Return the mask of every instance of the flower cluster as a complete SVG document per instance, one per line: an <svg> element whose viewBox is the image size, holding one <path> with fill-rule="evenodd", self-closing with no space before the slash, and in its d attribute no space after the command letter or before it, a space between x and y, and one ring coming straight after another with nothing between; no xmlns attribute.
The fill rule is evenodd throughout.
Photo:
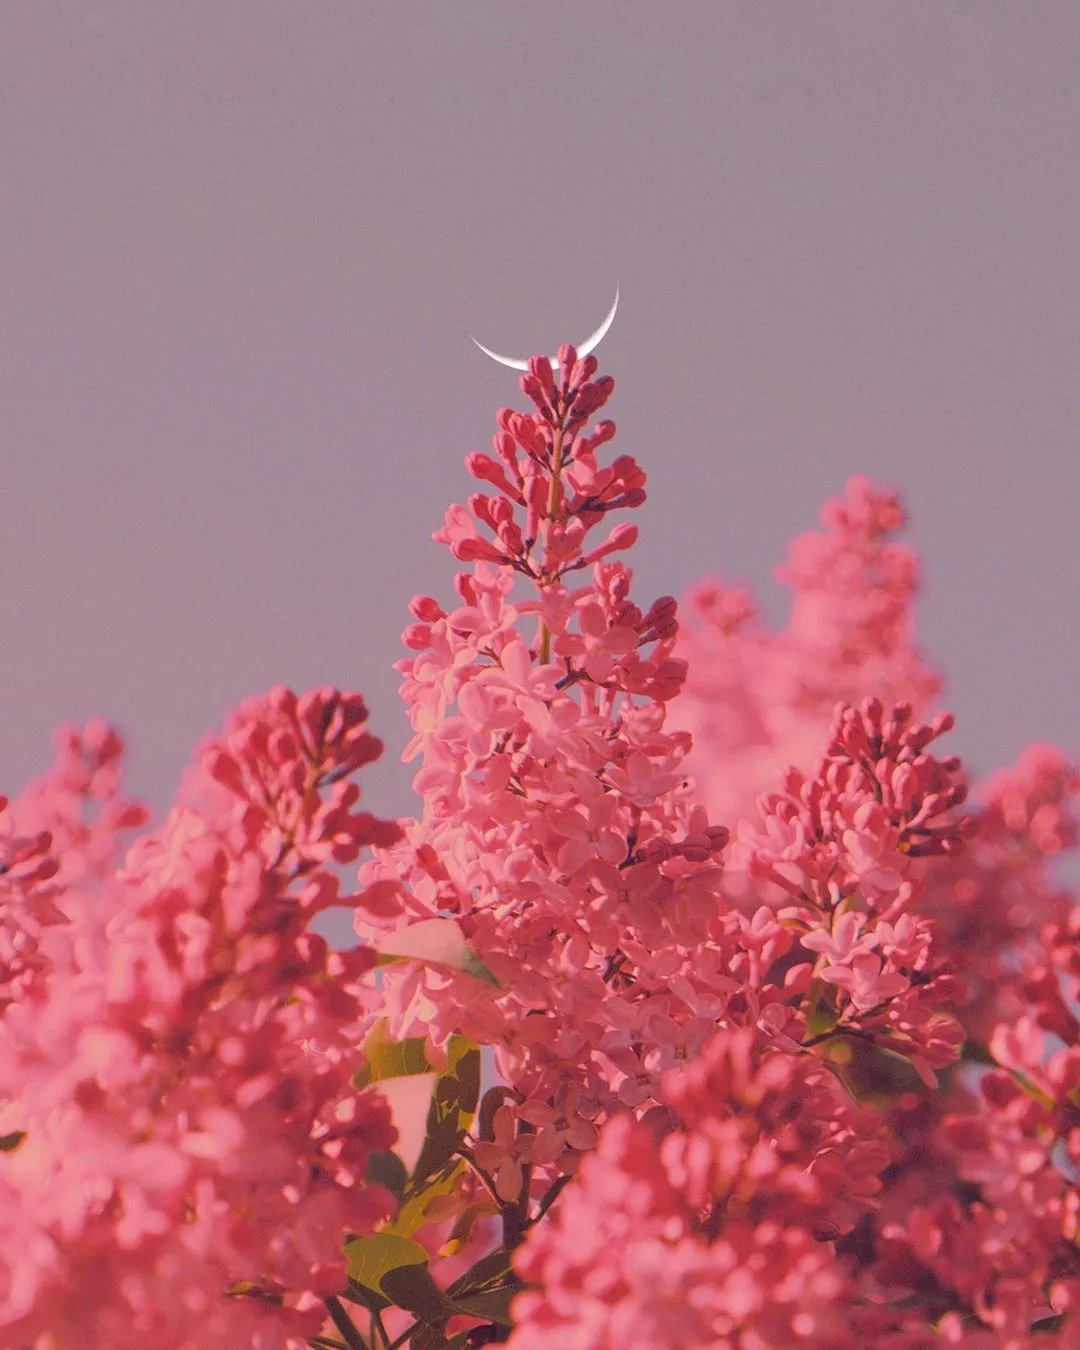
<svg viewBox="0 0 1080 1350"><path fill-rule="evenodd" d="M870 694L888 704L909 702L918 715L931 706L940 689L940 679L914 646L913 604L919 579L915 552L892 537L905 520L899 497L861 477L851 478L842 497L827 503L820 514L824 533L810 532L795 540L776 578L792 590L791 616L783 629L773 633L765 627L747 590L712 577L688 589L676 651L689 665L684 693L672 710L674 724L692 731L694 746L687 763L695 778L697 798L722 820L752 817L757 794L770 789L789 764L809 769L820 754L837 702L856 704Z"/></svg>
<svg viewBox="0 0 1080 1350"><path fill-rule="evenodd" d="M1052 869L1077 840L1079 778L1063 753L1040 745L980 784L941 746L953 719L933 708L940 680L914 644L915 554L893 538L904 516L896 494L854 478L780 571L794 595L788 625L770 633L745 590L711 579L676 600L638 601L624 556L638 532L617 514L645 502L645 473L630 454L609 455L612 381L569 347L533 361L521 383L530 411L500 410L492 452L465 461L479 489L435 533L459 565L452 600L416 597L400 663L419 807L415 819L386 822L361 809L356 775L380 752L360 697L328 689L251 698L199 749L172 808L158 825L120 792L121 741L100 723L60 734L55 769L0 807L0 1341L16 1350L96 1350L138 1342L168 1350L439 1350L639 1347L643 1350L1065 1350L1080 1343L1080 908ZM351 909L358 945L332 952L310 923L333 905Z"/></svg>
<svg viewBox="0 0 1080 1350"><path fill-rule="evenodd" d="M239 708L221 740L206 744L164 823L121 851L118 832L141 822L144 813L118 796L119 740L96 726L64 738L57 769L10 806L4 884L6 1008L0 1022L0 1248L0 1318L5 1344L23 1345L48 1332L62 1345L274 1346L300 1344L324 1322L321 1294L336 1292L344 1279L343 1231L367 1231L389 1212L390 1197L363 1181L369 1150L387 1148L395 1138L382 1100L350 1089L366 992L358 985L374 959L367 952L335 953L307 929L311 913L343 899L328 862L353 860L362 845L393 840L398 828L353 809L359 792L349 775L380 752L359 698L324 689L301 699L283 688Z"/></svg>
<svg viewBox="0 0 1080 1350"><path fill-rule="evenodd" d="M855 1107L819 1060L773 1047L763 1035L745 1028L718 1032L694 1064L665 1074L662 1093L670 1114L659 1143L647 1127L623 1115L605 1126L598 1148L582 1167L580 1182L564 1196L554 1222L539 1229L519 1254L518 1269L537 1289L517 1301L522 1326L512 1342L523 1350L539 1350L579 1342L606 1349L632 1344L658 1350L691 1346L861 1347L853 1325L854 1289L847 1272L831 1257L829 1245L875 1205L889 1151L879 1139L883 1129L874 1114Z"/></svg>
<svg viewBox="0 0 1080 1350"><path fill-rule="evenodd" d="M589 538L613 510L643 502L645 475L627 454L601 468L595 452L615 434L609 421L584 436L581 425L611 393L611 380L592 380L597 362L562 348L559 385L547 360L534 361L521 384L536 406L532 415L501 411L494 457L470 455L469 471L500 491L451 509L437 538L474 568L455 580L461 606L447 612L431 597L418 600L404 641L417 654L402 664L405 697L416 734L408 752L423 759L414 783L425 804L424 819L407 823L402 845L379 851L361 878L381 895L398 888L405 918L455 914L472 950L495 976L495 986L428 967L385 975L385 1002L396 1032L439 1040L458 1030L495 1048L499 1071L518 1096L502 1115L504 1193L523 1165L550 1181L552 1169L572 1171L596 1136L596 1123L615 1107L655 1105L660 1072L714 1024L694 996L673 996L672 983L723 930L717 906L720 855L729 835L693 803L682 766L691 738L665 728L666 707L681 688L686 666L670 655L677 629L674 600L667 596L643 609L631 600L631 572L609 555L633 542L634 531L616 524L595 547ZM356 920L361 936L376 938L379 921L363 910ZM587 567L590 579L573 588L568 578ZM533 593L515 599L515 581L523 578Z"/></svg>

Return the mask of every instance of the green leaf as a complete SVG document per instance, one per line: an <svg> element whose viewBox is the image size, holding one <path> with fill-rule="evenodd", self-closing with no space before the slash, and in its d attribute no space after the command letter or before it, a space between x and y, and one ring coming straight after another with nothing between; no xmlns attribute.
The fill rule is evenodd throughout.
<svg viewBox="0 0 1080 1350"><path fill-rule="evenodd" d="M421 1245L395 1234L379 1233L372 1236L352 1240L346 1243L344 1249L349 1277L364 1288L392 1301L397 1301L384 1283L391 1273L403 1269L422 1268L425 1274L429 1255Z"/></svg>
<svg viewBox="0 0 1080 1350"><path fill-rule="evenodd" d="M908 1058L880 1043L872 1043L856 1038L845 1038L849 1054L843 1071L858 1102L880 1105L899 1095L913 1092L925 1095L928 1088Z"/></svg>
<svg viewBox="0 0 1080 1350"><path fill-rule="evenodd" d="M831 1030L840 1018L833 1002L834 994L831 986L819 979L813 979L808 987L807 994L808 1011L807 1015L805 1040L811 1040Z"/></svg>
<svg viewBox="0 0 1080 1350"><path fill-rule="evenodd" d="M453 1314L464 1314L504 1327L511 1327L510 1304L515 1295L525 1286L510 1268L507 1252L500 1248L480 1259L444 1292L435 1282L428 1269L427 1253L419 1244L393 1233L385 1232L351 1241L345 1245L351 1287L347 1297L377 1311L389 1302L412 1314L423 1326L414 1333L410 1344L434 1347L461 1344L456 1337L446 1342L445 1325Z"/></svg>
<svg viewBox="0 0 1080 1350"><path fill-rule="evenodd" d="M408 1178L406 1167L400 1157L393 1151L380 1151L368 1155L365 1180L382 1186L393 1194L400 1203L403 1198Z"/></svg>
<svg viewBox="0 0 1080 1350"><path fill-rule="evenodd" d="M418 1189L412 1188L399 1209L397 1216L383 1227L382 1231L395 1233L403 1237L410 1238L427 1222L427 1212L434 1201L450 1194L455 1190L465 1169L465 1163L459 1161L456 1165L444 1168L442 1173Z"/></svg>
<svg viewBox="0 0 1080 1350"><path fill-rule="evenodd" d="M468 946L459 923L451 917L433 917L392 933L375 944L377 966L404 960L415 960L460 970L499 988L498 980Z"/></svg>
<svg viewBox="0 0 1080 1350"><path fill-rule="evenodd" d="M479 1098L481 1064L479 1046L467 1037L454 1035L448 1043L446 1068L436 1071L426 1057L424 1039L416 1037L395 1041L386 1037L386 1020L378 1021L362 1045L367 1062L352 1080L359 1089L377 1085L385 1096L400 1139L394 1152L401 1158L414 1189L428 1177L443 1170L452 1159L473 1122Z"/></svg>
<svg viewBox="0 0 1080 1350"><path fill-rule="evenodd" d="M376 1083L401 1077L431 1073L433 1068L426 1058L424 1038L414 1037L396 1040L386 1037L387 1021L381 1018L373 1026L362 1046L365 1062L363 1067L353 1078L354 1085L361 1089Z"/></svg>
<svg viewBox="0 0 1080 1350"><path fill-rule="evenodd" d="M511 1326L510 1303L523 1287L520 1282L454 1299L454 1306L457 1310L506 1327Z"/></svg>
<svg viewBox="0 0 1080 1350"><path fill-rule="evenodd" d="M453 1036L449 1042L447 1067L438 1077L429 1108L424 1145L413 1170L412 1180L414 1185L443 1169L454 1156L472 1123L479 1098L481 1060L479 1047L465 1036Z"/></svg>
<svg viewBox="0 0 1080 1350"><path fill-rule="evenodd" d="M1053 1109L1054 1102L1052 1097L1031 1078L1027 1074L1012 1068L1011 1073L1014 1080L1024 1093L1043 1107L1048 1112Z"/></svg>
<svg viewBox="0 0 1080 1350"><path fill-rule="evenodd" d="M460 968L464 972L498 989L502 987L498 979L494 974L471 950L467 955Z"/></svg>
<svg viewBox="0 0 1080 1350"><path fill-rule="evenodd" d="M411 1313L421 1321L442 1326L454 1310L451 1302L431 1277L426 1265L411 1264L398 1266L385 1272L381 1278L385 1293L399 1307Z"/></svg>
<svg viewBox="0 0 1080 1350"><path fill-rule="evenodd" d="M394 1150L407 1176L411 1173L424 1145L431 1100L437 1086L437 1076L427 1058L424 1039L416 1036L396 1041L387 1036L387 1021L380 1019L374 1025L362 1045L365 1065L352 1079L358 1089L378 1085L387 1104L398 1136ZM394 1191L400 1198L404 1191Z"/></svg>
<svg viewBox="0 0 1080 1350"><path fill-rule="evenodd" d="M447 1288L447 1294L452 1298L495 1287L510 1279L516 1279L511 1269L509 1256L505 1249L500 1247L481 1258Z"/></svg>
<svg viewBox="0 0 1080 1350"><path fill-rule="evenodd" d="M369 1289L349 1277L340 1297L365 1308L370 1312L380 1313L392 1305L388 1298Z"/></svg>
<svg viewBox="0 0 1080 1350"><path fill-rule="evenodd" d="M245 1280L239 1280L230 1285L225 1291L225 1296L237 1300L246 1299L274 1306L282 1306L282 1297L280 1293L266 1288L256 1282Z"/></svg>
<svg viewBox="0 0 1080 1350"><path fill-rule="evenodd" d="M13 1152L17 1149L27 1136L25 1131L13 1131L0 1137L0 1152Z"/></svg>
<svg viewBox="0 0 1080 1350"><path fill-rule="evenodd" d="M463 1275L448 1287L447 1294L458 1310L503 1326L512 1326L509 1309L512 1298L526 1286L511 1269L508 1253L500 1247L479 1260Z"/></svg>

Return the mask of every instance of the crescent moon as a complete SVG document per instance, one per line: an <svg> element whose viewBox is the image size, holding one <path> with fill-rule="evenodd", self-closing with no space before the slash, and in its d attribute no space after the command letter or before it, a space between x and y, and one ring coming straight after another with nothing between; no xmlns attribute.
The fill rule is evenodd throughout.
<svg viewBox="0 0 1080 1350"><path fill-rule="evenodd" d="M601 324L577 349L579 359L591 353L607 333L615 316L619 301L619 288L617 283L613 304ZM512 369L523 371L528 371L528 361L506 357L491 350L474 338L470 338L478 348L495 361ZM559 367L559 361L553 356L550 363L556 371Z"/></svg>

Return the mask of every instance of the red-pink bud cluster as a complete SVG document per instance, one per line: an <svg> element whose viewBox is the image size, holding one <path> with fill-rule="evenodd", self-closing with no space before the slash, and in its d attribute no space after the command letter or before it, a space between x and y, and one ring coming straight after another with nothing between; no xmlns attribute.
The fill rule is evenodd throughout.
<svg viewBox="0 0 1080 1350"><path fill-rule="evenodd" d="M644 475L630 456L620 456L608 467L598 468L595 451L615 435L614 423L601 422L590 436L577 434L589 417L606 402L615 386L610 378L592 382L597 363L592 356L578 361L572 348L563 348L558 384L548 359L535 357L521 383L538 410L532 418L503 408L498 415L500 431L493 440L496 458L477 453L467 457L466 466L473 476L498 488L498 497L478 493L470 497L468 508L450 506L444 526L433 537L446 544L460 562L486 561L511 568L546 588L570 570L591 566L612 553L631 547L637 536L636 527L626 524L615 525L603 543L585 548L586 535L609 511L639 505L645 500ZM490 543L481 535L478 524L494 537Z"/></svg>

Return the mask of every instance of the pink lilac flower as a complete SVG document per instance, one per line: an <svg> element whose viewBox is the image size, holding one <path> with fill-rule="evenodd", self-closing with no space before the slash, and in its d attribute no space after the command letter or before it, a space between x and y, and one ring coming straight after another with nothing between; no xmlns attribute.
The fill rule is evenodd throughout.
<svg viewBox="0 0 1080 1350"><path fill-rule="evenodd" d="M538 1291L524 1293L514 1302L517 1325L510 1344L530 1350L573 1344L589 1350L632 1344L658 1348L693 1346L739 1347L861 1345L853 1324L849 1280L811 1229L832 1217L831 1235L852 1222L846 1209L836 1208L840 1173L844 1173L857 1211L874 1202L875 1176L889 1157L871 1136L860 1142L853 1114L842 1127L816 1097L817 1083L835 1107L828 1074L776 1052L763 1056L752 1032L718 1033L701 1059L665 1079L665 1096L681 1125L658 1148L645 1126L617 1116L603 1128L598 1149L584 1160L578 1180L565 1191L553 1223L533 1230L517 1257L517 1269ZM813 1163L846 1154L846 1166L829 1170L829 1201L813 1176Z"/></svg>
<svg viewBox="0 0 1080 1350"><path fill-rule="evenodd" d="M390 1209L387 1193L364 1182L367 1156L394 1141L382 1098L351 1088L368 994L359 982L373 964L368 952L334 953L307 929L311 914L342 900L338 878L325 864L354 858L363 844L392 841L398 829L359 810L352 772L379 754L360 699L325 689L302 698L280 688L240 707L221 738L205 744L165 822L121 855L116 833L142 817L118 796L119 742L96 731L65 741L63 766L11 807L13 819L53 824L28 847L14 836L5 884L19 886L21 913L35 923L36 956L15 975L20 990L0 1015L0 1136L8 1141L0 1178L0 1321L6 1343L22 1346L43 1335L58 1347L122 1345L134 1339L164 1347L300 1346L324 1321L322 1299L344 1283L343 1234L369 1231ZM78 797L101 803L93 825L79 825ZM63 865L46 865L55 838L66 843ZM83 844L90 866L74 867L68 854ZM82 771L94 749L109 771Z"/></svg>
<svg viewBox="0 0 1080 1350"><path fill-rule="evenodd" d="M638 531L613 515L645 501L645 473L630 455L609 455L615 424L591 421L614 387L565 347L557 367L539 357L521 381L531 411L499 410L492 451L466 460L481 490L449 509L437 537L461 565L451 599L415 598L401 668L419 817L394 825L361 809L356 773L380 753L360 697L327 689L249 699L200 751L166 819L131 842L147 815L120 792L121 742L103 723L60 733L55 769L0 809L0 1328L17 1350L145 1344L278 1350L341 1343L333 1298L347 1294L343 1238L373 1233L394 1208L367 1168L396 1141L384 1097L354 1085L368 1032L419 1038L433 1066L462 1035L491 1048L497 1081L457 1138L415 1235L444 1290L481 1259L499 1320L507 1259L529 1286L514 1300L511 1345L741 1350L874 1346L875 1350L1063 1350L1076 1345L1080 1276L1080 910L1050 865L1076 842L1077 772L1058 750L1034 746L971 794L958 759L938 752L952 717L930 712L939 681L914 644L915 553L892 540L904 513L895 493L855 478L790 552L791 619L778 634L764 628L745 589L703 582L680 610L670 595L639 605L625 557ZM415 1286L367 1343L485 1344L508 1333L427 1293L428 1324L410 1331ZM351 906L361 947L332 953L309 923L335 905ZM347 894L338 869L361 861L359 889ZM433 925L453 942L416 950Z"/></svg>
<svg viewBox="0 0 1080 1350"><path fill-rule="evenodd" d="M426 599L415 602L403 691L416 734L408 753L423 757L415 785L425 798L424 820L407 824L404 844L377 852L361 874L365 885L399 884L405 911L457 914L472 948L500 982L501 989L436 974L385 973L394 1029L429 1037L437 1023L495 1045L499 1070L527 1100L519 1115L540 1131L528 1144L536 1170L573 1166L574 1154L595 1141L594 1121L626 1096L621 1061L655 1008L650 1001L714 929L725 942L717 902L720 856L728 834L691 805L682 764L690 741L664 731L666 705L678 690L684 668L669 656L678 626L670 596L642 610L631 599L629 570L609 556L632 543L632 533L607 521L609 513L644 501L644 476L628 455L602 467L596 452L615 435L610 421L587 434L583 424L611 393L611 381L594 381L595 361L566 350L557 385L549 365L537 360L521 383L537 410L531 415L500 411L494 456L471 456L469 470L498 491L452 513L438 537L473 568L455 581L465 608L453 611ZM665 997L662 1012L676 1028L699 1017L696 1007ZM472 538L494 538L499 557L476 554ZM370 916L361 910L356 924L362 936L375 935ZM514 573L530 582L531 596L512 589ZM568 1100L588 1103L588 1115L563 1109ZM647 1110L656 1074L637 1104ZM593 547L588 535L603 527L607 538ZM579 570L592 576L570 586Z"/></svg>

